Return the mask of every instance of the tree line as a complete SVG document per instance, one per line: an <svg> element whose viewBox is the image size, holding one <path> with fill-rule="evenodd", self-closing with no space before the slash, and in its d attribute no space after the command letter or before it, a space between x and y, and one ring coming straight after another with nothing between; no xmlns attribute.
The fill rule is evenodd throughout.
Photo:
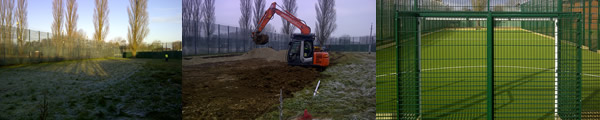
<svg viewBox="0 0 600 120"><path fill-rule="evenodd" d="M183 33L185 38L197 40L198 38L193 37L204 36L209 40L215 29L213 25L215 21L215 0L183 0L182 5ZM315 6L316 14L317 16L315 26L316 32L315 34L318 41L323 45L326 41L337 28L335 2L334 0L318 0ZM258 20L259 22L266 10L267 5L265 0L240 0L240 9L241 15L238 21L239 26L243 30L256 30L259 25ZM282 10L290 13L293 15L297 15L298 7L296 0L282 0ZM282 19L283 26L280 29L282 33L290 35L297 29L290 23L284 19ZM271 32L276 32L275 28L267 24L264 31ZM205 44L210 43L207 40ZM244 31L248 33L252 31ZM193 45L197 43L189 43ZM193 38L188 38L189 36Z"/></svg>
<svg viewBox="0 0 600 120"><path fill-rule="evenodd" d="M87 39L86 33L81 29L78 30L77 21L79 17L77 0L52 0L52 13L53 19L51 27L51 32L52 36L49 43L55 48L55 56L64 57L75 53L71 52L75 50L83 41ZM26 54L24 49L26 44L27 34L27 12L28 0L17 0L16 4L14 0L0 0L0 48L3 54L11 53L15 53L14 48L16 48L16 52L20 55ZM129 43L127 47L135 54L146 37L148 36L149 30L148 26L149 22L149 18L147 10L147 0L129 0L130 5L127 9L129 20L128 33L126 38ZM95 7L93 15L94 33L92 38L96 45L95 47L100 47L106 40L109 33L109 13L108 0L94 0ZM15 47L13 43L13 38L16 38L17 43Z"/></svg>

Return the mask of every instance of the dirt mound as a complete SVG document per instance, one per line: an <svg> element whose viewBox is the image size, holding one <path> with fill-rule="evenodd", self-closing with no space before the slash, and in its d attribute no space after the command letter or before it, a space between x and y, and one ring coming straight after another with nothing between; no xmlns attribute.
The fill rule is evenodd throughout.
<svg viewBox="0 0 600 120"><path fill-rule="evenodd" d="M255 48L246 53L240 56L245 59L260 58L270 61L273 61L286 62L286 56L287 52L288 51L284 50L277 51L271 48Z"/></svg>
<svg viewBox="0 0 600 120"><path fill-rule="evenodd" d="M210 63L183 67L183 85L182 89L183 97L183 113L184 119L254 119L268 111L274 105L279 103L279 90L283 89L283 97L288 98L293 97L292 93L301 90L308 85L315 81L320 77L320 73L311 68L297 67L288 66L285 62L271 61L267 61L264 59L250 59L246 60ZM260 50L253 50L254 52L263 51L268 52L273 49L264 49ZM258 55L251 53L247 55Z"/></svg>

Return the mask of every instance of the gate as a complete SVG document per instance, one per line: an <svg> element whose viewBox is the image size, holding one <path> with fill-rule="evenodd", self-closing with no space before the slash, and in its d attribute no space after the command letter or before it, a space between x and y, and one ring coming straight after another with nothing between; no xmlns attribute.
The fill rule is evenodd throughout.
<svg viewBox="0 0 600 120"><path fill-rule="evenodd" d="M395 19L395 46L377 51L377 119L560 119L581 119L582 97L582 76L581 72L582 66L582 36L581 15L576 13L534 14L518 13L461 13L427 12L423 13L397 12Z"/></svg>

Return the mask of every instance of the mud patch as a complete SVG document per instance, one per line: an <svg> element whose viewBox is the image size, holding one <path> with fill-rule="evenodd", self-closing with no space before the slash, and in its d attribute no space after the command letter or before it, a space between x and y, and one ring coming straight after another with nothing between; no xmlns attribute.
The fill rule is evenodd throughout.
<svg viewBox="0 0 600 120"><path fill-rule="evenodd" d="M317 78L322 77L315 69L302 67L297 67L288 66L285 62L269 61L265 59L249 59L245 60L223 62L211 63L187 66L183 66L183 109L182 113L185 119L254 119L268 111L275 104L279 104L279 90L283 88L283 97L288 98L293 97L293 93L301 90L306 86L314 82Z"/></svg>

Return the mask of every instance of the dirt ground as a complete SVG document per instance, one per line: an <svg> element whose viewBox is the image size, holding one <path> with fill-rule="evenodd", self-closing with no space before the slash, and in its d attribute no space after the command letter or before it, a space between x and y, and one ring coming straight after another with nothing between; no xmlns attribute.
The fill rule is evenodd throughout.
<svg viewBox="0 0 600 120"><path fill-rule="evenodd" d="M189 60L183 60L183 107L182 114L185 119L279 119L270 117L271 113L277 110L275 106L279 105L280 89L283 90L284 101L293 101L285 103L284 117L291 119L298 116L306 106L301 105L307 101L320 102L322 101L308 100L312 94L318 80L323 80L321 84L325 91L318 90L325 96L333 98L317 98L325 101L340 100L345 101L326 103L317 105L311 108L329 108L317 111L313 111L317 118L353 118L344 116L349 115L355 118L369 118L372 112L374 118L375 103L374 54L370 55L363 53L344 55L344 53L330 53L336 57L331 58L332 64L325 72L319 72L312 68L288 66L285 62L285 51L273 51L266 49L252 51L238 56L209 57L197 56ZM255 55L262 53L278 54L270 56ZM345 90L341 96L337 90ZM276 60L267 57L284 58ZM349 105L335 105L339 103L344 103ZM338 77L336 74L347 75ZM357 103L356 105L347 102ZM368 77L371 73L373 77ZM321 111L333 110L328 112Z"/></svg>
<svg viewBox="0 0 600 120"><path fill-rule="evenodd" d="M293 97L291 93L302 89L321 76L316 70L310 68L298 67L292 67L283 62L269 62L264 59L259 59L255 58L245 60L221 62L187 66L183 67L183 112L184 119L253 119L264 113L274 104L278 103L280 89L282 89L284 98Z"/></svg>
<svg viewBox="0 0 600 120"><path fill-rule="evenodd" d="M183 58L187 60L184 60L182 64L185 66L202 64L207 63L212 63L230 61L235 61L248 59L257 58L264 59L268 61L271 61L286 62L286 56L287 52L288 51L284 50L277 51L270 48L255 48L257 49L250 50L250 51L243 54L227 54L219 55L203 56L199 56L185 57Z"/></svg>

